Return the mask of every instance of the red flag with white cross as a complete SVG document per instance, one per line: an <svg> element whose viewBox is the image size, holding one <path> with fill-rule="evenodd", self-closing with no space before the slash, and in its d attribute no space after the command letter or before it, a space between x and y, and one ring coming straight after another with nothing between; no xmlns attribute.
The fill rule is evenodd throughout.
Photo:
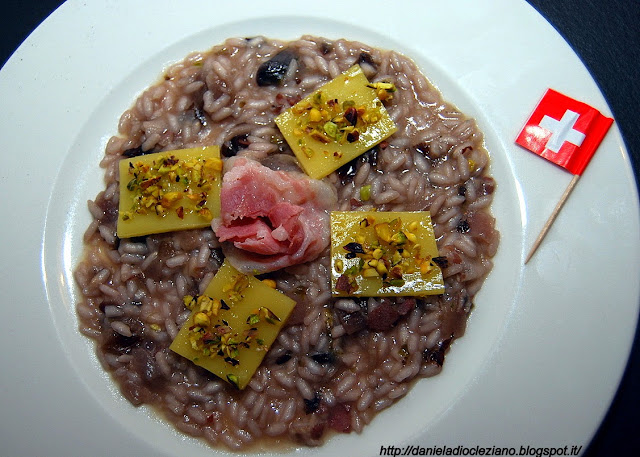
<svg viewBox="0 0 640 457"><path fill-rule="evenodd" d="M528 120L517 138L516 143L544 158L570 171L574 176L534 243L524 263L529 261L541 243L565 202L614 120L603 115L596 109L584 103L571 98L552 89L548 89Z"/></svg>
<svg viewBox="0 0 640 457"><path fill-rule="evenodd" d="M579 175L583 172L612 123L613 119L606 117L593 107L564 95L549 88L517 138L516 143L554 163L564 168L575 175Z"/></svg>

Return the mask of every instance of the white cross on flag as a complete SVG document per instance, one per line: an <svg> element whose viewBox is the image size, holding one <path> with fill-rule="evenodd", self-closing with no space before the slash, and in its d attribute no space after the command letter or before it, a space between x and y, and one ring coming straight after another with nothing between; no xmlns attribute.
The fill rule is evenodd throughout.
<svg viewBox="0 0 640 457"><path fill-rule="evenodd" d="M594 108L551 89L548 89L517 138L516 143L562 167L575 175L581 175L612 123L613 119L604 116Z"/></svg>

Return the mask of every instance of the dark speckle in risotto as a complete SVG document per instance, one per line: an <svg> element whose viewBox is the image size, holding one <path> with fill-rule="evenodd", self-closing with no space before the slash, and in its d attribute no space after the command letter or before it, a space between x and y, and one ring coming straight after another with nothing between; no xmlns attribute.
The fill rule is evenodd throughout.
<svg viewBox="0 0 640 457"><path fill-rule="evenodd" d="M451 341L463 335L474 297L490 271L500 238L489 210L496 184L488 173L489 157L476 123L443 99L410 59L396 52L380 50L358 42L305 36L291 43L264 38L233 38L207 52L193 54L167 69L161 81L147 89L121 117L117 134L109 140L101 165L105 170L106 186L89 205L93 220L85 234L85 253L74 274L82 296L77 306L80 331L95 341L98 358L132 405L150 404L182 432L233 449L243 449L270 436L312 446L322 444L332 432L359 433L377 414L406 394L413 380L439 374ZM273 121L277 115L357 62L371 82L392 81L398 90L386 108L399 130L385 141L323 179L338 192L337 210L431 211L446 293L422 298L331 298L328 248L314 261L269 273L279 289L298 302L287 323L245 390L239 391L168 349L189 314L182 297L202 293L224 260L220 244L211 228L121 239L116 235L119 160L147 153L218 144L226 157L246 157L276 169L298 169L295 158ZM360 189L369 185L369 199L361 202Z"/></svg>

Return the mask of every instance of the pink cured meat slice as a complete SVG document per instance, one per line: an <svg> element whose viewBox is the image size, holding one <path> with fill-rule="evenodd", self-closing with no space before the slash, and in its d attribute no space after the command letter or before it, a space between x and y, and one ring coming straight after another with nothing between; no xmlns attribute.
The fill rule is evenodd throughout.
<svg viewBox="0 0 640 457"><path fill-rule="evenodd" d="M257 274L276 270L315 259L329 244L330 234L329 211L337 206L337 199L334 189L324 182L312 179L301 173L276 171L247 158L239 157L228 161L224 175L221 194L221 216L213 221L212 226L223 246L224 254L235 268L245 273Z"/></svg>

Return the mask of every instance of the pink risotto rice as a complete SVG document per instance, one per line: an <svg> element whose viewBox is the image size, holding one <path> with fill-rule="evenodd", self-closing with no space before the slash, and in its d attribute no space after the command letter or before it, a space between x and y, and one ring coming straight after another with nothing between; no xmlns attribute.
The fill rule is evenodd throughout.
<svg viewBox="0 0 640 457"><path fill-rule="evenodd" d="M383 410L405 395L414 380L439 374L451 341L463 335L475 296L489 272L500 239L489 209L496 185L488 173L489 157L475 122L446 102L410 59L395 52L376 49L358 42L305 36L289 43L265 38L232 38L207 52L195 53L168 68L160 81L145 90L119 120L118 132L108 143L101 165L105 171L105 188L88 204L93 220L86 232L84 257L74 273L82 295L77 307L80 331L95 341L98 358L117 384L122 394L134 405L149 404L180 431L232 449L243 449L267 437L305 445L320 445L334 432L358 433ZM399 130L387 140L323 179L337 190L338 210L431 211L446 287L445 294L420 298L331 298L328 248L316 260L268 274L282 291L297 302L295 310L246 389L240 391L169 350L169 345L189 315L182 299L184 295L202 293L224 259L218 240L210 228L123 239L117 238L119 160L145 153L208 145L221 145L223 157L244 156L275 169L298 169L294 156L274 123L274 118L306 95L358 62L370 81L392 81L398 89L387 109ZM279 84L257 84L258 67L284 49L289 55ZM370 185L370 200L360 202L360 187ZM393 316L382 323L376 316Z"/></svg>

